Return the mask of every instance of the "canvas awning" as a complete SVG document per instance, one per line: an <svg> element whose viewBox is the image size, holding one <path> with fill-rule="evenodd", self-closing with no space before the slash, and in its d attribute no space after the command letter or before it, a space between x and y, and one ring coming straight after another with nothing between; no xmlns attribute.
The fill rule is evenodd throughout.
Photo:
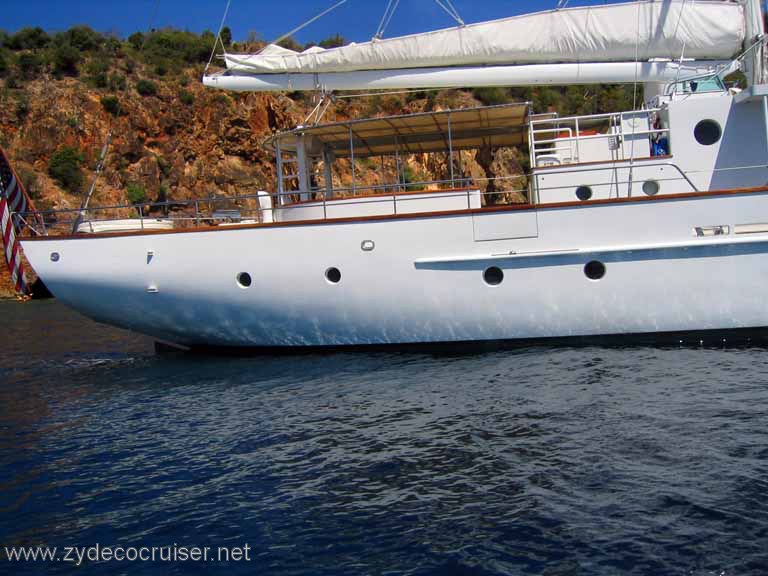
<svg viewBox="0 0 768 576"><path fill-rule="evenodd" d="M310 156L321 156L324 149L331 149L337 158L349 157L353 147L355 157L380 156L481 148L487 146L492 148L521 145L527 140L527 118L529 110L529 102L500 105L347 121L300 128L278 134L267 140L266 145L276 151L278 144L283 152L295 152L300 139L304 139L306 150Z"/></svg>

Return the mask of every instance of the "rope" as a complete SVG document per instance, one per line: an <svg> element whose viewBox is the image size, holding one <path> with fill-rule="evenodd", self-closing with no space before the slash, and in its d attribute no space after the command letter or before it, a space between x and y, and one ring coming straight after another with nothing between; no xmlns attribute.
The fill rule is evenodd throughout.
<svg viewBox="0 0 768 576"><path fill-rule="evenodd" d="M327 9L312 18L299 26L284 34L272 42L270 44L276 44L285 39L289 37L306 27L335 9L348 1L349 0L340 0Z"/></svg>
<svg viewBox="0 0 768 576"><path fill-rule="evenodd" d="M156 0L153 9L150 19L148 28L147 33L144 38L139 52L143 51L150 34L153 28L153 25L156 18L157 14L159 8L160 0Z"/></svg>
<svg viewBox="0 0 768 576"><path fill-rule="evenodd" d="M220 24L217 34L208 63L207 63L204 71L204 75L206 73L214 57L216 48L218 43L221 43L222 49L226 54L226 48L221 40L221 35L231 2L231 0L227 0L227 2Z"/></svg>

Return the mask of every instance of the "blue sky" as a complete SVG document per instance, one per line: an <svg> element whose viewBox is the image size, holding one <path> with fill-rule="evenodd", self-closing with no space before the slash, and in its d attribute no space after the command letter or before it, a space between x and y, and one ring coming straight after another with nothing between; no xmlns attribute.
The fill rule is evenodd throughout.
<svg viewBox="0 0 768 576"><path fill-rule="evenodd" d="M12 32L26 26L39 26L50 31L62 30L76 24L86 24L101 32L113 32L124 36L136 31L147 31L155 9L154 27L172 26L197 32L207 29L217 30L227 0L84 0L69 2L65 0L2 0L4 10L0 28ZM333 4L337 0L232 0L227 23L233 31L235 39L244 39L250 31L255 31L264 39L271 40L292 29ZM345 4L296 35L300 42L317 41L339 32L347 39L359 41L368 40L375 32L388 0L349 0ZM385 36L391 36L451 26L454 21L432 0L402 0ZM453 0L454 6L467 23L556 7L558 0ZM604 0L570 0L569 6L604 3Z"/></svg>

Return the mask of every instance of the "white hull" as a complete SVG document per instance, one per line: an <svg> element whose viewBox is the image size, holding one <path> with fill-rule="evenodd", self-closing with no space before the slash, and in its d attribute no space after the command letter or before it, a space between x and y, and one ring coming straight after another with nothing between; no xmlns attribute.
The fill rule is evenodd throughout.
<svg viewBox="0 0 768 576"><path fill-rule="evenodd" d="M477 211L440 216L413 216L345 222L292 223L194 232L25 240L23 247L28 260L58 299L94 319L186 345L269 347L367 345L476 341L762 327L768 325L765 285L768 278L768 227L759 225L768 209L768 192L710 195L521 210ZM584 264L597 259L606 265L605 277L597 281L585 278ZM483 270L496 265L504 271L504 281L496 287L484 283ZM695 227L728 225L728 235L696 237ZM327 282L324 273L330 266L341 270L339 284ZM248 289L238 286L236 276L247 271L254 281ZM372 251L361 250L363 240L376 243Z"/></svg>

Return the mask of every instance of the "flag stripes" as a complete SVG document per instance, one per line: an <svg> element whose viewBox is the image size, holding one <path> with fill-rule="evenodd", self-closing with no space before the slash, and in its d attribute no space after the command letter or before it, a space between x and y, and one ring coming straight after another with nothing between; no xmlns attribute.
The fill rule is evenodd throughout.
<svg viewBox="0 0 768 576"><path fill-rule="evenodd" d="M29 290L26 280L23 264L17 239L17 231L21 231L22 225L21 220L12 218L12 214L27 212L30 208L25 191L16 176L4 152L0 148L0 233L2 237L5 257L11 276L16 291L22 294L28 294ZM15 229L18 224L19 230Z"/></svg>

